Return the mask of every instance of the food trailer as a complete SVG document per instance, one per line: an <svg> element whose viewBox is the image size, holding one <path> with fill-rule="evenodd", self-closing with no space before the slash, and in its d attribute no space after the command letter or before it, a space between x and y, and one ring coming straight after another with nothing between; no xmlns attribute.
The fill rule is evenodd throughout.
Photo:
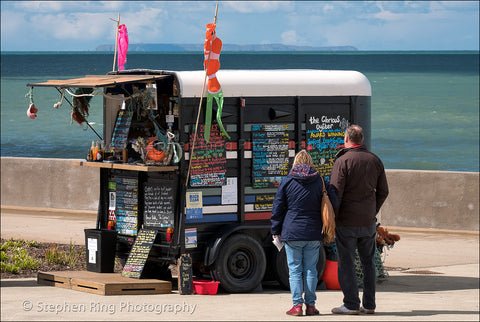
<svg viewBox="0 0 480 322"><path fill-rule="evenodd" d="M342 146L345 129L352 123L361 125L365 133L365 144L370 147L370 120L371 88L368 79L361 73L354 71L306 70L221 70L217 72L223 93L223 104L213 103L213 111L208 110L202 87L205 81L205 71L173 71L136 69L67 80L56 80L26 85L33 87L56 87L60 92L91 93L96 91L103 95L103 148L97 161L75 161L75 165L100 168L100 192L97 223L97 229L114 229L117 233L115 255L125 262L140 229L153 229L156 233L144 272L152 277L163 277L182 254L190 254L194 276L208 275L220 282L220 287L229 292L252 292L267 278L273 278L288 288L288 270L284 248L280 253L272 243L270 220L273 199L280 182L288 173L296 153L303 148L309 151L320 174L329 179L336 153ZM321 278L325 267L325 251L321 248L318 269Z"/></svg>

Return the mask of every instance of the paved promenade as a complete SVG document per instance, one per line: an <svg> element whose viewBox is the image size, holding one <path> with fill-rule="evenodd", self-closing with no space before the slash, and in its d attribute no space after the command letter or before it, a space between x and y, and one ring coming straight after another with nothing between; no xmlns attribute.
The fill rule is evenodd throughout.
<svg viewBox="0 0 480 322"><path fill-rule="evenodd" d="M348 321L479 321L479 231L452 231L386 227L392 233L400 234L401 239L392 249L386 250L384 265L389 268L389 277L377 286L377 309L374 315L343 316L330 314L331 308L342 303L342 292L337 290L317 291L317 306L322 316L304 317L291 317L284 314L292 306L290 293L281 289L274 283L264 283L262 292L246 294L180 295L175 289L171 294L105 296L56 287L38 285L35 279L2 279L1 284L1 321L57 320L62 321L125 320L138 321L151 320L208 321L233 320L254 321L277 320ZM32 213L1 209L1 237L64 243L84 244L84 228L95 228L95 214L66 215L62 213L40 212Z"/></svg>

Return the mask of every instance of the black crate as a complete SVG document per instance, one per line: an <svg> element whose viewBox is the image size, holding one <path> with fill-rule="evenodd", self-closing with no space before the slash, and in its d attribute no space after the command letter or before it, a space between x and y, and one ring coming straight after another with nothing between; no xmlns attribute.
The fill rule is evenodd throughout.
<svg viewBox="0 0 480 322"><path fill-rule="evenodd" d="M116 246L116 238L117 233L115 230L93 229L85 229L86 256L87 266L87 271L103 273L113 273L114 269Z"/></svg>

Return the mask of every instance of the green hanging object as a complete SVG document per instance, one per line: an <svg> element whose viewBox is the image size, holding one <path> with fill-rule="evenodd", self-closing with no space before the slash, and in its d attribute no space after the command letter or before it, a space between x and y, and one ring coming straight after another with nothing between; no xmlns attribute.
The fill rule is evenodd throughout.
<svg viewBox="0 0 480 322"><path fill-rule="evenodd" d="M231 138L226 131L223 125L221 118L223 107L223 102L224 100L223 95L223 91L220 90L219 92L214 94L208 93L207 94L206 114L205 121L205 127L204 138L207 143L209 142L210 135L211 121L212 111L213 99L215 98L216 103L218 108L216 115L216 119L220 129L228 139L232 139Z"/></svg>
<svg viewBox="0 0 480 322"><path fill-rule="evenodd" d="M205 123L204 138L207 143L209 142L211 125L212 107L213 100L214 94L208 93L207 94L207 99L205 115Z"/></svg>

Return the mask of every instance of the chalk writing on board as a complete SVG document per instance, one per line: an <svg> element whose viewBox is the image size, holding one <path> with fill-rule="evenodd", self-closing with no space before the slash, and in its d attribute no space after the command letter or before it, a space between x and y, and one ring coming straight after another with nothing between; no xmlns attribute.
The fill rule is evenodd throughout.
<svg viewBox="0 0 480 322"><path fill-rule="evenodd" d="M280 124L266 124L262 125L252 125L252 158L253 162L252 169L253 188L279 187L278 186L282 178L288 174L289 154L288 150L289 146L289 138L288 125Z"/></svg>
<svg viewBox="0 0 480 322"><path fill-rule="evenodd" d="M121 274L123 277L127 277L139 279L142 273L157 234L157 230L142 229L138 234L132 247L126 263Z"/></svg>
<svg viewBox="0 0 480 322"><path fill-rule="evenodd" d="M264 195L256 195L255 197L254 210L271 210L273 207L273 202L275 195L271 194L266 194Z"/></svg>
<svg viewBox="0 0 480 322"><path fill-rule="evenodd" d="M324 115L320 116L310 115L306 115L306 140L307 150L312 158L316 168L320 175L325 177L327 181L329 181L332 168L335 160L335 156L339 149L343 147L345 131L349 124L347 118L340 115Z"/></svg>
<svg viewBox="0 0 480 322"><path fill-rule="evenodd" d="M221 186L226 184L226 162L225 139L221 134L218 124L213 124L211 128L210 137L208 144L203 137L205 130L205 125L200 125L196 140L191 162L190 177L190 186L194 187L209 186ZM194 134L191 134L190 139L190 143L193 143Z"/></svg>
<svg viewBox="0 0 480 322"><path fill-rule="evenodd" d="M173 180L163 180L156 183L146 183L144 190L144 222L146 226L163 227L174 226L175 196L175 188Z"/></svg>
<svg viewBox="0 0 480 322"><path fill-rule="evenodd" d="M178 261L178 288L179 294L184 295L193 294L193 276L192 263L192 259L189 254L182 254Z"/></svg>
<svg viewBox="0 0 480 322"><path fill-rule="evenodd" d="M127 110L119 110L112 137L112 140L109 147L116 149L125 149L127 145L129 131L133 114L133 113Z"/></svg>
<svg viewBox="0 0 480 322"><path fill-rule="evenodd" d="M115 203L116 229L119 234L134 236L137 234L138 228L138 181L136 178L112 176L109 180L109 190L113 190L115 193Z"/></svg>

